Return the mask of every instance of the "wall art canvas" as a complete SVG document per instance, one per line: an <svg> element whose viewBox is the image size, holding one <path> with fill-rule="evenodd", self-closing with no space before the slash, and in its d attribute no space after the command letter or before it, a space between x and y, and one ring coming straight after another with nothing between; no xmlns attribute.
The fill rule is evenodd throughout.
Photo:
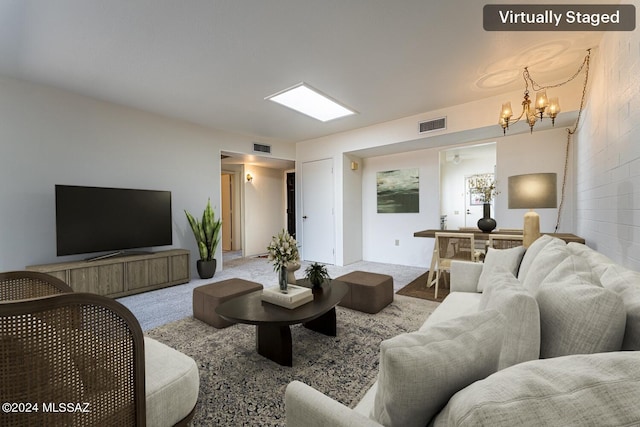
<svg viewBox="0 0 640 427"><path fill-rule="evenodd" d="M419 213L419 168L383 171L377 173L377 213Z"/></svg>

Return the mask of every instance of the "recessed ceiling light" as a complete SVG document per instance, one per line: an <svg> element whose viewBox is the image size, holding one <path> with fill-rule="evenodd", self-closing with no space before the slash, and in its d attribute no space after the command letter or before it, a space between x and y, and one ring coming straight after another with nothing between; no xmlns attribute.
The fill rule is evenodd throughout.
<svg viewBox="0 0 640 427"><path fill-rule="evenodd" d="M315 89L304 83L299 84L270 96L264 98L270 100L324 122L349 115L355 114L355 111L349 109L326 96Z"/></svg>

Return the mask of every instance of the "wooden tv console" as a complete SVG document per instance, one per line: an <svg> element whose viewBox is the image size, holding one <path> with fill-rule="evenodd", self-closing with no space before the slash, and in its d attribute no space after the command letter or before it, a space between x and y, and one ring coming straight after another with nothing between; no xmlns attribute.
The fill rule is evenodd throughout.
<svg viewBox="0 0 640 427"><path fill-rule="evenodd" d="M64 281L76 292L86 292L98 294L110 297L120 297L189 282L190 278L190 252L182 249L175 249L148 254L121 256L91 261L77 261L51 264L27 266L27 270L47 273Z"/></svg>

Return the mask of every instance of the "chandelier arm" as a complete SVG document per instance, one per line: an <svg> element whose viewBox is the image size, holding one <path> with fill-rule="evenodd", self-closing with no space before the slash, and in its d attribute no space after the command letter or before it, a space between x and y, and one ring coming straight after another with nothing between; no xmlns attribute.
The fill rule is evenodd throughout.
<svg viewBox="0 0 640 427"><path fill-rule="evenodd" d="M572 137L577 130L584 107L586 96L586 92L588 83L590 59L590 48L581 68L586 65L585 76L582 95L579 110L578 116L574 125L573 129L567 129L567 139L565 153L565 158L562 183L561 192L561 197L558 209L555 230L556 234L560 224L562 210L564 205L565 192L568 170L570 147L572 141Z"/></svg>

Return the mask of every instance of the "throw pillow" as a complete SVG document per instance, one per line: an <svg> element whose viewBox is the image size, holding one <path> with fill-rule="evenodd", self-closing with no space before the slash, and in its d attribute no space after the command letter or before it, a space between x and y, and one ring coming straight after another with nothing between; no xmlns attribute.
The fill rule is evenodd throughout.
<svg viewBox="0 0 640 427"><path fill-rule="evenodd" d="M380 348L380 364L378 380L378 388L371 417L385 426L424 427L442 408L454 393L472 383L487 376L496 371L504 334L504 317L494 309L480 312L435 324L425 331L403 334L382 342Z"/></svg>
<svg viewBox="0 0 640 427"><path fill-rule="evenodd" d="M557 283L570 282L574 284L583 284L600 286L599 280L593 273L587 260L577 255L569 255L556 265L553 261L548 265L554 267L541 282L531 281L529 284L528 290L535 295L541 285L548 283Z"/></svg>
<svg viewBox="0 0 640 427"><path fill-rule="evenodd" d="M601 287L582 283L578 277L573 275L568 277L562 282L555 283L551 282L543 284L536 295L540 311L541 337L540 358L548 358L581 353L595 353L620 350L624 334L626 318L625 308L621 297L614 292Z"/></svg>
<svg viewBox="0 0 640 427"><path fill-rule="evenodd" d="M563 241L559 241L563 244L557 244L554 242L549 243L535 258L531 264L529 269L523 279L520 273L518 277L524 287L534 293L537 288L550 272L566 258L570 255Z"/></svg>
<svg viewBox="0 0 640 427"><path fill-rule="evenodd" d="M471 385L454 395L444 409L434 420L434 427L447 426L469 427L482 426L503 427L526 426L640 426L640 405L636 404L640 392L640 352L619 352L592 355L577 355L523 363L501 371Z"/></svg>
<svg viewBox="0 0 640 427"><path fill-rule="evenodd" d="M571 242L567 244L567 248L571 254L577 255L585 259L589 264L595 275L599 278L603 274L607 267L615 263L611 259L584 244L575 242Z"/></svg>
<svg viewBox="0 0 640 427"><path fill-rule="evenodd" d="M522 283L525 280L532 263L538 255L548 244L559 245L567 245L564 241L548 235L543 235L536 240L527 248L522 260L517 276Z"/></svg>
<svg viewBox="0 0 640 427"><path fill-rule="evenodd" d="M478 292L482 292L493 279L493 270L497 267L505 268L515 276L516 275L525 250L523 246L520 246L508 249L500 249L488 248L485 258L481 275L478 280Z"/></svg>
<svg viewBox="0 0 640 427"><path fill-rule="evenodd" d="M611 265L602 273L601 282L604 287L613 291L620 295L623 300L626 311L626 318L625 333L622 346L622 350L640 350L640 272L630 270L618 265Z"/></svg>
<svg viewBox="0 0 640 427"><path fill-rule="evenodd" d="M502 313L506 321L506 329L498 367L499 370L526 361L538 359L540 350L540 317L538 305L534 296L524 288L511 272L496 267L495 274L495 281L488 285L481 297L479 309L494 309Z"/></svg>

